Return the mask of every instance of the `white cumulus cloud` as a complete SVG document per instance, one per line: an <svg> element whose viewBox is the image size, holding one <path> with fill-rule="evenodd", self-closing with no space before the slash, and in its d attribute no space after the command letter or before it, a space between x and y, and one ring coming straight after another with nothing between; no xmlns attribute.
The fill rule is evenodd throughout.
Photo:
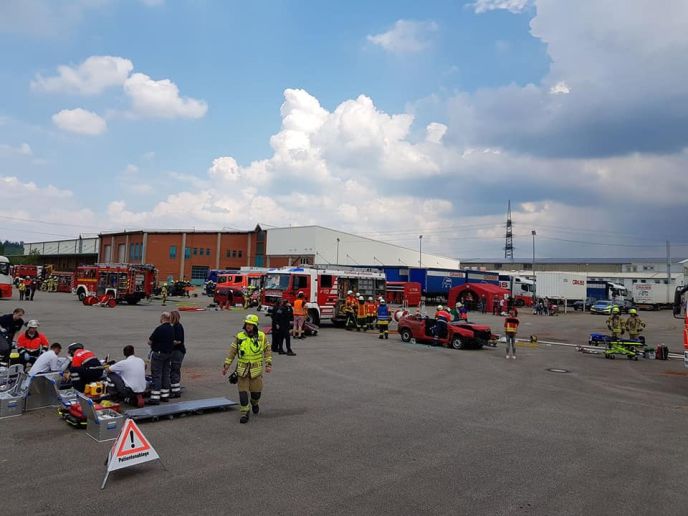
<svg viewBox="0 0 688 516"><path fill-rule="evenodd" d="M88 95L98 94L111 87L120 86L126 81L133 69L133 63L128 59L111 56L91 56L77 66L60 65L57 69L57 75L48 77L38 75L31 83L31 88L35 91L54 93L74 93Z"/></svg>
<svg viewBox="0 0 688 516"><path fill-rule="evenodd" d="M124 82L124 93L131 98L132 106L132 114L136 116L167 118L200 118L204 116L208 107L205 101L180 96L178 86L168 79L160 80L154 80L142 73L134 73Z"/></svg>
<svg viewBox="0 0 688 516"><path fill-rule="evenodd" d="M507 10L515 14L524 11L529 4L529 0L478 0L471 5L476 13L479 14L495 10Z"/></svg>
<svg viewBox="0 0 688 516"><path fill-rule="evenodd" d="M550 87L550 91L549 89L550 94L566 94L570 93L570 89L565 81L560 81Z"/></svg>
<svg viewBox="0 0 688 516"><path fill-rule="evenodd" d="M401 54L416 53L426 49L431 45L431 37L438 29L437 23L430 21L398 20L394 24L388 31L378 34L367 36L367 40L371 43L379 46L390 53Z"/></svg>
<svg viewBox="0 0 688 516"><path fill-rule="evenodd" d="M0 144L0 156L10 156L14 155L25 156L30 156L34 153L28 143L23 143L16 146L5 144Z"/></svg>
<svg viewBox="0 0 688 516"><path fill-rule="evenodd" d="M62 110L52 116L53 123L59 128L66 131L79 134L90 135L99 135L106 131L107 127L106 121L101 117L95 113L79 108L69 110L69 109Z"/></svg>

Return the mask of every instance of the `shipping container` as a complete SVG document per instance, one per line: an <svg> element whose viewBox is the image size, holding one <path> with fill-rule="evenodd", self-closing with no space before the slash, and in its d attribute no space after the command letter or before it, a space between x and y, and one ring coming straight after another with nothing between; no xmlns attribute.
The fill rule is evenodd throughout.
<svg viewBox="0 0 688 516"><path fill-rule="evenodd" d="M557 272L536 272L536 296L540 298L558 299L571 301L576 300L584 300L587 295L586 284L587 286L587 275L583 273Z"/></svg>

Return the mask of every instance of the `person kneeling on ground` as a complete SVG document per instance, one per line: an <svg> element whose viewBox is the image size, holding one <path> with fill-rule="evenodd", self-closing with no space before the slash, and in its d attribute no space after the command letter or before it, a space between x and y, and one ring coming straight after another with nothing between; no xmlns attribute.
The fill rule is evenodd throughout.
<svg viewBox="0 0 688 516"><path fill-rule="evenodd" d="M141 408L144 406L144 401L143 394L146 388L145 367L145 363L143 359L135 356L135 351L133 345L128 345L123 348L123 354L125 359L115 363L106 367L108 373L107 376L110 383L113 384L117 395L122 401Z"/></svg>
<svg viewBox="0 0 688 516"><path fill-rule="evenodd" d="M18 337L17 342L17 346L20 356L20 360L23 365L32 364L36 361L40 354L47 350L49 346L49 342L45 335L38 331L39 323L37 320L30 320L27 324L27 330Z"/></svg>
<svg viewBox="0 0 688 516"><path fill-rule="evenodd" d="M32 366L28 374L32 377L36 376L38 374L53 372L61 372L68 363L66 359L63 365L59 356L62 348L61 344L57 343L53 343L48 351L39 356Z"/></svg>
<svg viewBox="0 0 688 516"><path fill-rule="evenodd" d="M249 422L249 392L252 411L255 415L259 413L259 402L263 386L263 370L269 374L272 369L272 356L271 349L267 344L265 333L258 329L258 316L251 314L245 318L243 329L236 336L230 347L229 352L221 374L226 375L235 357L237 357L237 366L235 371L237 382L234 382L230 376L230 383L238 383L241 417L239 422L243 424Z"/></svg>
<svg viewBox="0 0 688 516"><path fill-rule="evenodd" d="M83 343L71 343L68 348L68 353L71 358L71 362L65 375L65 379L70 380L74 388L80 392L84 392L86 384L101 380L103 375L103 366L94 353L89 350L84 349Z"/></svg>

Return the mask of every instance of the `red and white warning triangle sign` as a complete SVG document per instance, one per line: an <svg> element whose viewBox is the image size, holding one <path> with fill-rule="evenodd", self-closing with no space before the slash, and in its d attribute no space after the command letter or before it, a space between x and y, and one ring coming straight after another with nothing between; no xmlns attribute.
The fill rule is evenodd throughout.
<svg viewBox="0 0 688 516"><path fill-rule="evenodd" d="M155 460L160 460L159 456L136 424L132 419L127 419L118 437L112 447L108 455L107 464L107 471L101 489L104 487L110 472L143 463Z"/></svg>

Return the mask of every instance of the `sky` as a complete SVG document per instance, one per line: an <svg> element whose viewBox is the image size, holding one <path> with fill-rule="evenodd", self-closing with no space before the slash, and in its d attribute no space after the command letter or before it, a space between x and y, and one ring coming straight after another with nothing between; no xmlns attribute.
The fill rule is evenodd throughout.
<svg viewBox="0 0 688 516"><path fill-rule="evenodd" d="M417 249L422 234L423 251L464 259L503 256L507 202L511 201L516 257L531 257L534 231L538 257L591 257L664 256L667 239L674 257L688 257L688 236L685 230L688 184L688 3L683 0L470 0L319 1L315 0L2 0L0 12L0 240L43 241L114 230L147 228L246 229L318 224Z"/></svg>

